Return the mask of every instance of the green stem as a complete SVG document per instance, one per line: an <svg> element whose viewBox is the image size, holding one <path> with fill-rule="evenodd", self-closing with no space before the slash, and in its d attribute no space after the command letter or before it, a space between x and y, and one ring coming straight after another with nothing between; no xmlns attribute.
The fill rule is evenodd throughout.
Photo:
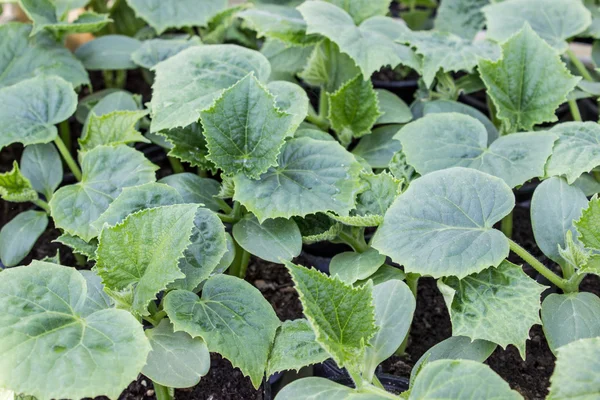
<svg viewBox="0 0 600 400"><path fill-rule="evenodd" d="M547 279L556 286L564 291L567 287L567 282L562 278L549 269L523 248L515 242L509 238L509 245L511 250L531 266L539 273Z"/></svg>
<svg viewBox="0 0 600 400"><path fill-rule="evenodd" d="M593 172L592 170L592 174L597 182L600 182L600 171L598 171L594 170Z"/></svg>
<svg viewBox="0 0 600 400"><path fill-rule="evenodd" d="M320 116L316 115L312 115L308 114L306 118L307 121L315 125L324 131L328 131L329 129L329 124L326 118L321 118Z"/></svg>
<svg viewBox="0 0 600 400"><path fill-rule="evenodd" d="M71 134L70 125L68 120L64 120L66 121L62 121L59 125L59 130L60 136L63 142L64 142L67 149L72 149L72 145Z"/></svg>
<svg viewBox="0 0 600 400"><path fill-rule="evenodd" d="M51 214L51 211L49 206L47 202L43 200L38 198L38 199L32 201L34 204L41 208L49 215Z"/></svg>
<svg viewBox="0 0 600 400"><path fill-rule="evenodd" d="M374 386L375 386L381 389L385 390L384 386L383 385L375 374L374 374L372 379Z"/></svg>
<svg viewBox="0 0 600 400"><path fill-rule="evenodd" d="M347 233L343 231L338 234L338 238L351 247L358 253L362 253L368 250L369 248L368 244L364 241L364 234L362 230L361 230L358 236L352 236Z"/></svg>
<svg viewBox="0 0 600 400"><path fill-rule="evenodd" d="M82 177L82 173L79 167L71 155L69 151L60 137L57 137L54 142L58 149L61 155L68 166L77 180L81 181Z"/></svg>
<svg viewBox="0 0 600 400"><path fill-rule="evenodd" d="M328 118L329 101L327 93L324 87L321 87L319 98L319 116L318 114L319 119L323 120L327 120Z"/></svg>
<svg viewBox="0 0 600 400"><path fill-rule="evenodd" d="M502 219L501 224L501 230L505 235L508 239L512 237L513 227L513 213L512 211Z"/></svg>
<svg viewBox="0 0 600 400"><path fill-rule="evenodd" d="M181 162L177 159L173 157L168 157L168 159L174 173L176 174L185 172L185 170Z"/></svg>
<svg viewBox="0 0 600 400"><path fill-rule="evenodd" d="M234 224L235 223L239 221L237 220L235 216L230 214L216 213L219 218L220 218L222 222Z"/></svg>
<svg viewBox="0 0 600 400"><path fill-rule="evenodd" d="M490 95L486 95L486 104L488 108L490 118L494 126L498 129L500 128L501 122L498 118L496 108L494 103L489 96Z"/></svg>
<svg viewBox="0 0 600 400"><path fill-rule="evenodd" d="M594 80L589 72L585 66L573 52L572 50L568 49L566 53L572 63L576 68L583 78L588 81L592 81Z"/></svg>
<svg viewBox="0 0 600 400"><path fill-rule="evenodd" d="M235 257L230 268L229 273L231 275L243 279L245 278L247 269L250 259L250 253L245 250L234 240L235 246Z"/></svg>
<svg viewBox="0 0 600 400"><path fill-rule="evenodd" d="M576 121L580 122L582 121L582 117L577 103L576 100L572 99L567 101L570 109L573 120Z"/></svg>
<svg viewBox="0 0 600 400"><path fill-rule="evenodd" d="M117 70L115 73L115 86L120 89L124 88L126 82L127 74L126 70Z"/></svg>
<svg viewBox="0 0 600 400"><path fill-rule="evenodd" d="M170 393L169 388L166 387L159 384L155 382L153 382L154 389L156 397L157 400L173 400L173 398Z"/></svg>

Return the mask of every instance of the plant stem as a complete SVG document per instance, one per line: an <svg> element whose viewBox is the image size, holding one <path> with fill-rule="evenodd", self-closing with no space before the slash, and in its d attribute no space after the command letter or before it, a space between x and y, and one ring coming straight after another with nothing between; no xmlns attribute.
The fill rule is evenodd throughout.
<svg viewBox="0 0 600 400"><path fill-rule="evenodd" d="M169 388L166 387L159 384L155 382L153 382L154 389L156 397L157 400L172 400L173 398L170 393Z"/></svg>
<svg viewBox="0 0 600 400"><path fill-rule="evenodd" d="M547 279L556 286L564 291L567 287L567 282L562 278L549 269L523 248L515 242L509 238L509 245L511 250L531 266L539 273Z"/></svg>
<svg viewBox="0 0 600 400"><path fill-rule="evenodd" d="M235 223L239 221L230 213L231 214L216 213L219 218L220 218L222 222L234 224L232 223Z"/></svg>
<svg viewBox="0 0 600 400"><path fill-rule="evenodd" d="M67 149L72 149L72 144L70 126L68 119L64 121L62 121L59 125L59 130L60 136L63 142L64 142Z"/></svg>
<svg viewBox="0 0 600 400"><path fill-rule="evenodd" d="M85 266L87 262L86 258L82 255L77 253L73 253L74 256L76 260L76 262L79 267L83 267Z"/></svg>
<svg viewBox="0 0 600 400"><path fill-rule="evenodd" d="M125 70L117 70L115 73L115 86L120 89L124 88L125 86L127 75L127 71Z"/></svg>
<svg viewBox="0 0 600 400"><path fill-rule="evenodd" d="M174 173L176 174L185 172L185 170L181 162L177 159L173 157L168 157L168 159Z"/></svg>
<svg viewBox="0 0 600 400"><path fill-rule="evenodd" d="M566 53L572 63L584 79L589 81L593 81L593 79L591 75L585 66L573 52L572 50L568 49Z"/></svg>
<svg viewBox="0 0 600 400"><path fill-rule="evenodd" d="M489 96L490 95L486 95L486 104L488 108L490 118L494 126L499 129L502 122L498 119L495 105Z"/></svg>
<svg viewBox="0 0 600 400"><path fill-rule="evenodd" d="M362 230L358 237L349 235L347 232L342 231L338 234L338 238L351 247L358 253L362 253L369 249L368 245L364 239L364 234Z"/></svg>
<svg viewBox="0 0 600 400"><path fill-rule="evenodd" d="M71 155L69 151L60 137L57 137L54 142L58 149L61 155L65 161L75 177L80 182L82 178L82 173L79 167Z"/></svg>
<svg viewBox="0 0 600 400"><path fill-rule="evenodd" d="M572 99L567 101L569 102L568 103L573 120L576 121L580 122L582 121L582 117L577 103L576 100Z"/></svg>
<svg viewBox="0 0 600 400"><path fill-rule="evenodd" d="M327 94L327 93L324 87L321 87L320 91L319 100L319 116L318 114L319 119L323 120L327 120L328 117L329 101Z"/></svg>
<svg viewBox="0 0 600 400"><path fill-rule="evenodd" d="M237 277L243 279L245 278L247 269L250 259L250 253L245 250L234 240L236 253L233 261L231 266L229 270L229 274Z"/></svg>
<svg viewBox="0 0 600 400"><path fill-rule="evenodd" d="M49 215L51 214L51 211L49 206L47 202L43 200L38 198L38 199L32 201L32 203L36 205L41 208Z"/></svg>
<svg viewBox="0 0 600 400"><path fill-rule="evenodd" d="M501 224L501 230L505 235L508 239L512 237L513 227L513 213L512 211L502 219Z"/></svg>

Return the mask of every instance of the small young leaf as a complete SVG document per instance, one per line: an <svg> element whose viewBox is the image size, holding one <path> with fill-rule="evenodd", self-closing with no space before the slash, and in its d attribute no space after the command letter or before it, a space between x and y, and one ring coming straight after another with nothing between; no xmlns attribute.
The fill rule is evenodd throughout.
<svg viewBox="0 0 600 400"><path fill-rule="evenodd" d="M484 6L490 4L490 0L443 0L439 6L434 23L435 30L445 32L449 32L469 40L472 40L485 24L485 17L481 9Z"/></svg>
<svg viewBox="0 0 600 400"><path fill-rule="evenodd" d="M508 256L509 248L507 238L499 231L494 229L493 225L509 213L514 208L514 197L509 187L500 179L472 169L456 167L431 173L412 182L407 191L398 197L386 213L384 221L374 236L373 247L405 267L405 271L436 277L447 276L456 276L461 278L499 264Z"/></svg>
<svg viewBox="0 0 600 400"><path fill-rule="evenodd" d="M105 35L89 41L78 47L74 54L83 64L87 70L117 70L136 69L137 65L131 60L132 54L142 46L142 42L134 38L123 35Z"/></svg>
<svg viewBox="0 0 600 400"><path fill-rule="evenodd" d="M136 128L138 121L142 118L147 115L147 111L114 111L101 116L97 116L94 111L90 113L86 125L79 143L82 151L88 151L100 145L111 145L127 144L135 142L141 142L150 143Z"/></svg>
<svg viewBox="0 0 600 400"><path fill-rule="evenodd" d="M159 63L173 56L190 47L201 45L202 43L200 38L196 36L190 37L186 36L177 37L169 39L164 39L158 38L144 41L139 48L132 52L130 59L137 65L147 69L151 69Z"/></svg>
<svg viewBox="0 0 600 400"><path fill-rule="evenodd" d="M193 337L202 337L207 344L210 351L218 353L231 361L234 367L240 368L244 375L249 376L255 388L259 387L264 376L271 347L280 323L273 309L258 290L242 279L224 275L216 275L207 281L203 288L201 298L192 292L181 290L176 290L168 293L164 301L164 307L174 326L174 331L185 331Z"/></svg>
<svg viewBox="0 0 600 400"><path fill-rule="evenodd" d="M216 197L219 193L221 185L216 180L208 178L203 178L191 173L179 173L162 178L159 182L166 184L176 189L183 198L184 202L189 203L202 204L209 209L216 212L222 209L222 201Z"/></svg>
<svg viewBox="0 0 600 400"><path fill-rule="evenodd" d="M94 32L98 31L112 21L107 14L97 14L93 12L85 12L78 16L73 22L69 22L61 18L61 16L51 0L20 0L19 3L25 13L33 22L33 29L31 33L32 36L45 29L50 31L57 35L77 33Z"/></svg>
<svg viewBox="0 0 600 400"><path fill-rule="evenodd" d="M37 240L46 229L48 222L48 215L44 212L34 211L30 210L21 213L4 225L0 231L0 259L5 267L12 267L20 263L29 253Z"/></svg>
<svg viewBox="0 0 600 400"><path fill-rule="evenodd" d="M401 125L389 125L375 128L372 133L361 138L352 151L353 154L366 160L372 168L387 168L392 158L397 151L401 150L401 145L399 141L394 139L394 137L401 127Z"/></svg>
<svg viewBox="0 0 600 400"><path fill-rule="evenodd" d="M318 36L307 36L306 31L307 25L299 11L294 8L287 6L272 4L267 5L262 5L245 10L237 14L239 18L242 18L251 29L256 31L258 37L264 37L279 40L287 44L296 45L309 45L319 40Z"/></svg>
<svg viewBox="0 0 600 400"><path fill-rule="evenodd" d="M98 245L98 240L94 238L87 242L77 236L73 236L67 233L64 233L56 239L54 241L62 244L71 248L74 253L80 254L84 256L90 260L96 260L96 252Z"/></svg>
<svg viewBox="0 0 600 400"><path fill-rule="evenodd" d="M354 286L363 285L369 280L372 280L374 286L376 286L391 280L405 280L406 275L401 269L384 264L373 274L367 279L358 281L357 281Z"/></svg>
<svg viewBox="0 0 600 400"><path fill-rule="evenodd" d="M579 340L559 348L554 372L550 379L551 385L548 400L578 399L587 400L591 400L597 397L600 390L600 381L598 372L600 371L600 337Z"/></svg>
<svg viewBox="0 0 600 400"><path fill-rule="evenodd" d="M194 123L182 128L179 127L157 133L166 139L172 146L168 153L169 156L177 158L184 162L188 163L192 166L196 166L206 170L217 171L217 169L213 163L207 159L208 151L201 123Z"/></svg>
<svg viewBox="0 0 600 400"><path fill-rule="evenodd" d="M38 144L25 147L21 159L21 174L30 181L31 185L37 192L42 194L49 200L62 181L63 177L63 172L62 161L58 152L53 144Z"/></svg>
<svg viewBox="0 0 600 400"><path fill-rule="evenodd" d="M319 213L306 215L304 218L298 217L293 217L293 219L297 224L302 235L302 240L304 244L311 244L323 241L331 241L337 237L342 228L342 225L333 220L325 214Z"/></svg>
<svg viewBox="0 0 600 400"><path fill-rule="evenodd" d="M13 168L11 171L4 173L0 173L0 196L3 200L13 202L24 202L33 201L38 199L38 195L27 178L23 176L19 169L17 161L13 161Z"/></svg>
<svg viewBox="0 0 600 400"><path fill-rule="evenodd" d="M378 270L381 265L385 262L385 256L379 254L376 250L372 248L363 253L349 252L339 253L332 258L330 264L330 274L348 284L352 284L359 280L366 279Z"/></svg>
<svg viewBox="0 0 600 400"><path fill-rule="evenodd" d="M381 113L374 125L389 124L401 124L409 122L413 117L410 109L403 100L388 90L382 89L375 89L377 96L379 108Z"/></svg>
<svg viewBox="0 0 600 400"><path fill-rule="evenodd" d="M581 212L581 216L578 220L574 221L574 225L579 235L578 238L585 247L596 250L600 250L600 231L599 227L600 215L600 200L596 195Z"/></svg>

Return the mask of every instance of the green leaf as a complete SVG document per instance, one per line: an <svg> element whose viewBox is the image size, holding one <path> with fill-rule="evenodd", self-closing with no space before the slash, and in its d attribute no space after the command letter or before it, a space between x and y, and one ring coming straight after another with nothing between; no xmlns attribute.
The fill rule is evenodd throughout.
<svg viewBox="0 0 600 400"><path fill-rule="evenodd" d="M373 126L377 120L382 114L379 110L378 98L370 80L365 80L360 74L343 85L339 90L332 94L328 95L328 118L334 131L337 133L338 137L343 144L349 144L353 138L357 138L370 133Z"/></svg>
<svg viewBox="0 0 600 400"><path fill-rule="evenodd" d="M492 227L514 208L514 197L509 187L500 179L472 169L456 167L433 172L412 182L407 191L400 195L388 210L383 223L374 236L372 245L383 254L389 256L396 262L404 266L406 271L435 277L454 276L461 278L499 264L508 256L509 250L508 242L504 234Z"/></svg>
<svg viewBox="0 0 600 400"><path fill-rule="evenodd" d="M127 311L99 307L94 292L76 269L35 261L29 266L4 270L0 282L0 333L3 339L0 343L0 353L3 361L0 365L0 386L10 388L18 393L26 393L39 399L96 397L102 394L114 399L137 377L144 364L150 348L140 323Z"/></svg>
<svg viewBox="0 0 600 400"><path fill-rule="evenodd" d="M355 285L364 285L368 280L372 280L374 286L376 286L391 280L405 280L406 275L401 269L384 264L372 275L367 279L355 282Z"/></svg>
<svg viewBox="0 0 600 400"><path fill-rule="evenodd" d="M282 111L292 116L291 124L288 132L288 136L292 136L307 116L309 105L309 100L305 90L300 86L294 83L282 81L275 81L267 83L267 90L275 97L275 105Z"/></svg>
<svg viewBox="0 0 600 400"><path fill-rule="evenodd" d="M486 40L474 42L448 32L426 31L413 31L407 30L400 35L399 41L407 44L416 49L417 54L422 55L422 73L425 84L430 87L438 71L449 73L463 71L471 73L477 65L480 60L495 62L501 58L502 52L498 44Z"/></svg>
<svg viewBox="0 0 600 400"><path fill-rule="evenodd" d="M56 75L66 80L76 87L90 82L87 73L82 65L67 48L54 40L48 35L44 33L39 34L34 37L30 37L32 25L13 22L0 25L0 48L4 56L0 61L0 87L10 86L23 80L40 75Z"/></svg>
<svg viewBox="0 0 600 400"><path fill-rule="evenodd" d="M566 96L575 86L580 79L571 75L554 50L541 39L527 24L525 27L502 45L503 58L496 62L492 62L483 60L479 62L480 75L488 90L488 94L492 100L498 111L497 116L506 124L507 132L513 132L519 130L529 131L535 125L540 123L557 121L555 111L559 105L566 101ZM539 4L535 12L539 14Z"/></svg>
<svg viewBox="0 0 600 400"><path fill-rule="evenodd" d="M554 372L550 379L551 385L548 400L576 399L585 400L592 400L597 397L600 390L600 381L598 373L600 369L600 338L594 338L582 339L569 344L558 349L557 359Z"/></svg>
<svg viewBox="0 0 600 400"><path fill-rule="evenodd" d="M62 244L71 248L74 253L80 254L84 256L90 260L96 260L96 252L98 244L98 240L94 238L87 242L77 236L73 236L67 233L64 233L56 239L54 241Z"/></svg>
<svg viewBox="0 0 600 400"><path fill-rule="evenodd" d="M107 14L97 14L93 12L85 12L80 15L73 22L69 22L64 19L62 19L55 6L50 0L20 0L19 3L25 13L33 23L33 28L31 36L46 29L57 35L76 33L93 32L99 31L106 25L112 21Z"/></svg>
<svg viewBox="0 0 600 400"><path fill-rule="evenodd" d="M154 67L159 63L173 56L190 47L201 45L202 43L200 38L196 36L189 37L184 35L169 39L162 39L160 38L143 41L141 46L133 51L130 58L133 63L144 68L150 69Z"/></svg>
<svg viewBox="0 0 600 400"><path fill-rule="evenodd" d="M277 395L276 400L304 400L308 398L312 400L382 400L386 398L374 394L360 393L350 387L345 386L328 379L319 377L309 377L296 380L291 383L286 385Z"/></svg>
<svg viewBox="0 0 600 400"><path fill-rule="evenodd" d="M597 123L591 122L566 122L554 126L549 132L558 136L551 156L546 167L546 176L565 176L570 185L585 172L589 172L594 168L600 165L600 127Z"/></svg>
<svg viewBox="0 0 600 400"><path fill-rule="evenodd" d="M22 175L30 181L31 185L37 192L43 194L48 200L52 195L62 181L63 177L63 170L61 158L53 144L38 144L25 147L21 159L21 169Z"/></svg>
<svg viewBox="0 0 600 400"><path fill-rule="evenodd" d="M335 5L345 10L352 18L356 24L359 24L370 17L379 16L385 16L389 11L391 0L355 0L351 1L341 0L326 0L327 2Z"/></svg>
<svg viewBox="0 0 600 400"><path fill-rule="evenodd" d="M536 33L558 52L563 53L568 47L566 40L573 37L582 32L591 24L591 14L580 1L560 0L510 0L487 6L483 8L487 23L487 37L497 41L505 41L519 31L526 22Z"/></svg>
<svg viewBox="0 0 600 400"><path fill-rule="evenodd" d="M583 173L579 178L575 180L572 185L579 188L584 192L586 196L590 197L594 195L600 193L600 182L596 180L592 174L588 173Z"/></svg>
<svg viewBox="0 0 600 400"><path fill-rule="evenodd" d="M96 115L102 115L113 111L124 110L130 110L134 111L139 109L139 106L134 96L130 93L126 91L117 89L102 89L80 99L76 109L75 117L80 124L85 124L92 109Z"/></svg>
<svg viewBox="0 0 600 400"><path fill-rule="evenodd" d="M598 228L598 222L600 219L600 199L596 196L594 196L583 210L579 219L574 222L574 226L579 234L578 239L588 248L596 250L600 250L600 232Z"/></svg>
<svg viewBox="0 0 600 400"><path fill-rule="evenodd" d="M482 7L489 4L491 0L453 0L455 1L443 0L439 6L434 23L435 30L445 32L449 32L467 39L473 39L476 35L485 25L485 17L482 11Z"/></svg>
<svg viewBox="0 0 600 400"><path fill-rule="evenodd" d="M469 400L521 400L524 398L517 392L512 390L508 384L488 366L471 360L437 360L425 365L411 386L408 400L428 399Z"/></svg>
<svg viewBox="0 0 600 400"><path fill-rule="evenodd" d="M38 76L18 83L0 90L0 119L2 123L0 127L0 149L13 143L22 143L23 145L49 143L57 137L57 129L54 125L66 120L75 112L77 101L77 96L70 83L57 76Z"/></svg>
<svg viewBox="0 0 600 400"><path fill-rule="evenodd" d="M298 256L302 249L302 237L299 229L296 223L291 219L278 218L274 219L268 219L261 224L253 215L249 214L233 226L233 236L237 243L246 251L267 261L280 264L282 260L289 261Z"/></svg>
<svg viewBox="0 0 600 400"><path fill-rule="evenodd" d="M570 293L568 294L551 294L543 301L542 305L541 316L543 323L544 334L548 342L550 348L556 355L556 350L563 346L580 339L596 337L600 336L600 298L592 293Z"/></svg>
<svg viewBox="0 0 600 400"><path fill-rule="evenodd" d="M342 228L342 225L333 220L325 214L321 213L316 214L309 214L302 218L298 217L293 217L293 219L297 224L300 230L302 237L303 244L312 244L317 242L334 240L338 235Z"/></svg>
<svg viewBox="0 0 600 400"><path fill-rule="evenodd" d="M388 17L376 16L363 21L360 26L356 26L351 16L342 9L323 1L312 1L304 3L298 7L308 25L307 33L311 34L316 33L323 35L338 45L341 52L348 54L360 69L365 79L371 78L372 73L387 65L393 68L400 64L419 70L420 63L413 51L406 46L394 42L407 28L403 23Z"/></svg>
<svg viewBox="0 0 600 400"><path fill-rule="evenodd" d="M299 371L303 367L325 361L329 356L321 346L316 341L315 334L306 318L296 320L283 322L277 333L269 358L266 375L270 376L278 372L289 370Z"/></svg>
<svg viewBox="0 0 600 400"><path fill-rule="evenodd" d="M172 146L168 153L169 156L177 158L192 165L208 170L216 171L215 165L207 159L208 151L201 123L194 123L182 128L175 128L160 132L159 135L165 138Z"/></svg>
<svg viewBox="0 0 600 400"><path fill-rule="evenodd" d="M533 325L541 323L539 315L540 309L540 296L546 287L539 284L524 273L521 267L504 260L497 268L489 268L479 273L471 275L459 280L453 277L444 279L442 285L446 286L452 293L451 298L446 299L452 322L453 336L466 336L473 340L478 339L488 340L499 345L504 348L511 343L518 348L522 358L525 359L526 341L529 337L529 331Z"/></svg>
<svg viewBox="0 0 600 400"><path fill-rule="evenodd" d="M174 332L173 326L167 319L163 319L155 328L146 330L145 333L152 348L142 372L147 377L152 381L171 388L186 388L196 386L202 377L208 373L210 366L210 355L206 343L200 338L193 338L185 332Z"/></svg>
<svg viewBox="0 0 600 400"><path fill-rule="evenodd" d="M361 138L352 151L353 154L366 160L372 168L387 168L394 154L401 149L401 145L399 141L394 139L394 137L401 127L400 125L390 125L375 128L372 133Z"/></svg>
<svg viewBox="0 0 600 400"><path fill-rule="evenodd" d="M13 161L13 168L11 171L4 173L0 173L0 196L3 200L13 202L24 202L33 201L38 199L38 195L27 178L21 174L17 161Z"/></svg>
<svg viewBox="0 0 600 400"><path fill-rule="evenodd" d="M50 0L54 5L56 9L56 14L59 18L64 15L66 15L67 11L76 9L84 7L89 3L89 0Z"/></svg>
<svg viewBox="0 0 600 400"><path fill-rule="evenodd" d="M340 280L326 275L315 270L302 267L287 262L286 266L291 275L303 307L304 314L315 332L317 342L332 356L338 366L345 367L351 371L357 371L362 362L367 344L377 331L372 294L372 284L368 283L363 286L355 288L344 283Z"/></svg>
<svg viewBox="0 0 600 400"><path fill-rule="evenodd" d="M545 173L544 168L547 160L551 153L556 136L538 132L517 133L500 137L487 147L488 134L484 126L478 121L470 116L454 113L443 113L439 114L429 114L404 126L396 136L402 143L402 149L408 162L419 174L424 175L434 171L452 167L464 167L476 169L502 179L511 187L516 187L535 177L543 177Z"/></svg>
<svg viewBox="0 0 600 400"><path fill-rule="evenodd" d="M79 143L82 151L88 151L98 146L105 145L111 145L127 144L137 142L151 143L136 128L138 121L142 118L147 115L147 111L115 111L99 116L97 116L94 112L90 113L88 120Z"/></svg>
<svg viewBox="0 0 600 400"><path fill-rule="evenodd" d="M559 247L565 248L565 236L567 231L571 231L576 241L576 232L573 222L581 216L582 211L587 205L587 199L581 190L573 186L569 186L565 180L561 178L554 177L544 181L536 189L531 200L531 220L534 237L538 246L547 257L558 263L564 262L559 252Z"/></svg>
<svg viewBox="0 0 600 400"><path fill-rule="evenodd" d="M191 47L156 65L154 69L156 73L151 103L152 115L151 132L157 132L173 128L187 126L200 118L200 111L211 107L215 100L220 97L224 89L229 88L253 71L259 81L264 82L269 78L271 71L268 60L259 52L234 45L212 45Z"/></svg>
<svg viewBox="0 0 600 400"><path fill-rule="evenodd" d="M46 229L48 222L48 215L44 212L34 211L30 210L19 214L9 222L4 225L0 231L0 258L5 267L12 267L20 263L29 253L37 240Z"/></svg>
<svg viewBox="0 0 600 400"><path fill-rule="evenodd" d="M349 252L339 253L332 258L329 266L331 275L348 284L352 284L359 280L366 279L378 270L381 265L385 262L385 256L379 254L376 250L372 248L363 253Z"/></svg>
<svg viewBox="0 0 600 400"><path fill-rule="evenodd" d="M155 181L155 171L159 168L145 158L143 154L126 146L122 145L117 147L99 146L81 155L81 163L83 174L81 182L73 185L65 186L56 191L50 202L50 206L56 226L68 233L78 236L87 241L95 236L96 232L90 224L100 217L100 216L121 192L124 187L135 186Z"/></svg>
<svg viewBox="0 0 600 400"><path fill-rule="evenodd" d="M282 149L276 167L272 167L257 180L252 180L241 174L234 176L235 188L234 200L239 201L262 222L266 219L281 217L302 216L319 212L332 211L341 216L348 215L349 211L354 208L356 194L358 190L358 174L361 168L352 155L336 142L319 141L308 138L289 139Z"/></svg>
<svg viewBox="0 0 600 400"><path fill-rule="evenodd" d="M194 221L194 215L198 206L189 204L166 206L140 211L127 217L121 224L103 229L99 238L99 245L97 251L97 271L105 286L112 291L119 292L127 290L133 292L132 311L140 315L149 315L147 308L158 292L165 289L169 283L184 277L178 266L178 261L189 244Z"/></svg>
<svg viewBox="0 0 600 400"><path fill-rule="evenodd" d="M137 65L131 59L133 54L140 49L143 43L134 38L123 35L118 35L105 35L89 41L83 44L77 48L74 54L83 64L87 70L117 70L136 69Z"/></svg>
<svg viewBox="0 0 600 400"><path fill-rule="evenodd" d="M316 42L320 39L315 36L307 36L306 31L307 25L299 11L294 8L288 6L274 5L261 5L261 6L244 10L237 14L238 17L242 18L251 29L257 32L257 37L262 37L280 40L286 44L299 45L308 45Z"/></svg>
<svg viewBox="0 0 600 400"><path fill-rule="evenodd" d="M159 182L166 184L176 189L183 198L184 202L189 203L204 204L205 207L215 212L221 210L222 205L222 201L216 198L219 192L221 186L218 181L208 178L203 178L191 173L179 173L162 178Z"/></svg>
<svg viewBox="0 0 600 400"><path fill-rule="evenodd" d="M281 41L274 39L266 39L260 51L270 62L272 69L272 73L286 74L294 75L302 71L314 49L314 46L299 46L289 45ZM270 80L273 80L273 74L272 74Z"/></svg>
<svg viewBox="0 0 600 400"><path fill-rule="evenodd" d="M174 326L174 331L185 331L193 337L202 337L207 344L210 351L218 353L232 362L233 366L240 368L243 374L250 377L255 388L260 386L267 366L268 356L280 323L273 309L258 290L243 280L228 275L216 275L207 281L202 291L202 299L192 292L177 290L168 293L164 301L164 307Z"/></svg>
<svg viewBox="0 0 600 400"><path fill-rule="evenodd" d="M382 115L380 115L375 123L376 125L387 124L401 124L409 122L413 117L410 109L403 100L390 91L383 89L374 89L377 95L379 110Z"/></svg>
<svg viewBox="0 0 600 400"><path fill-rule="evenodd" d="M206 0L199 2L192 0L180 0L173 2L158 0L127 0L127 2L134 11L137 16L147 21L150 26L156 30L159 35L169 28L179 28L199 26L206 26L211 17L226 8L228 4L227 0Z"/></svg>

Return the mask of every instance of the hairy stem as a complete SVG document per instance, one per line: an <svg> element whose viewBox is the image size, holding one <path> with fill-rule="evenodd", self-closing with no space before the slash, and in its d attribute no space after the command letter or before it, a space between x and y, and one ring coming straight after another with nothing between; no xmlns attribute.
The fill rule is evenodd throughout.
<svg viewBox="0 0 600 400"><path fill-rule="evenodd" d="M364 238L364 231L361 230L357 236L353 236L343 231L339 233L338 238L345 243L354 249L357 253L362 253L368 250L369 247Z"/></svg>
<svg viewBox="0 0 600 400"><path fill-rule="evenodd" d="M234 259L231 266L229 270L229 274L237 277L243 279L245 278L247 269L250 259L250 253L242 248L234 239L235 247L236 251Z"/></svg>
<svg viewBox="0 0 600 400"><path fill-rule="evenodd" d="M185 170L182 164L179 159L172 157L168 157L168 159L174 173L176 174L185 172Z"/></svg>
<svg viewBox="0 0 600 400"><path fill-rule="evenodd" d="M505 235L506 237L510 238L512 237L513 227L513 213L512 211L502 219L501 224L501 230Z"/></svg>
<svg viewBox="0 0 600 400"><path fill-rule="evenodd" d="M528 252L525 249L509 238L509 245L511 250L531 266L539 273L547 279L553 284L564 291L567 289L567 281L559 276L549 269Z"/></svg>
<svg viewBox="0 0 600 400"><path fill-rule="evenodd" d="M328 117L329 100L327 94L327 93L324 87L321 87L320 91L319 100L319 113L318 115L319 119L324 120L326 121Z"/></svg>
<svg viewBox="0 0 600 400"><path fill-rule="evenodd" d="M173 398L170 393L169 388L166 387L159 384L155 382L153 382L154 389L156 397L157 400L172 400Z"/></svg>
<svg viewBox="0 0 600 400"><path fill-rule="evenodd" d="M593 81L594 79L593 78L581 60L574 54L572 50L568 49L566 53L572 63L576 68L583 78L588 81Z"/></svg>
<svg viewBox="0 0 600 400"><path fill-rule="evenodd" d="M69 151L60 137L57 137L54 142L64 160L75 177L80 182L82 178L82 173L79 167L71 155L70 151Z"/></svg>
<svg viewBox="0 0 600 400"><path fill-rule="evenodd" d="M43 200L38 198L38 199L32 201L32 203L36 205L41 208L49 215L51 214L51 211L49 206L47 202Z"/></svg>

